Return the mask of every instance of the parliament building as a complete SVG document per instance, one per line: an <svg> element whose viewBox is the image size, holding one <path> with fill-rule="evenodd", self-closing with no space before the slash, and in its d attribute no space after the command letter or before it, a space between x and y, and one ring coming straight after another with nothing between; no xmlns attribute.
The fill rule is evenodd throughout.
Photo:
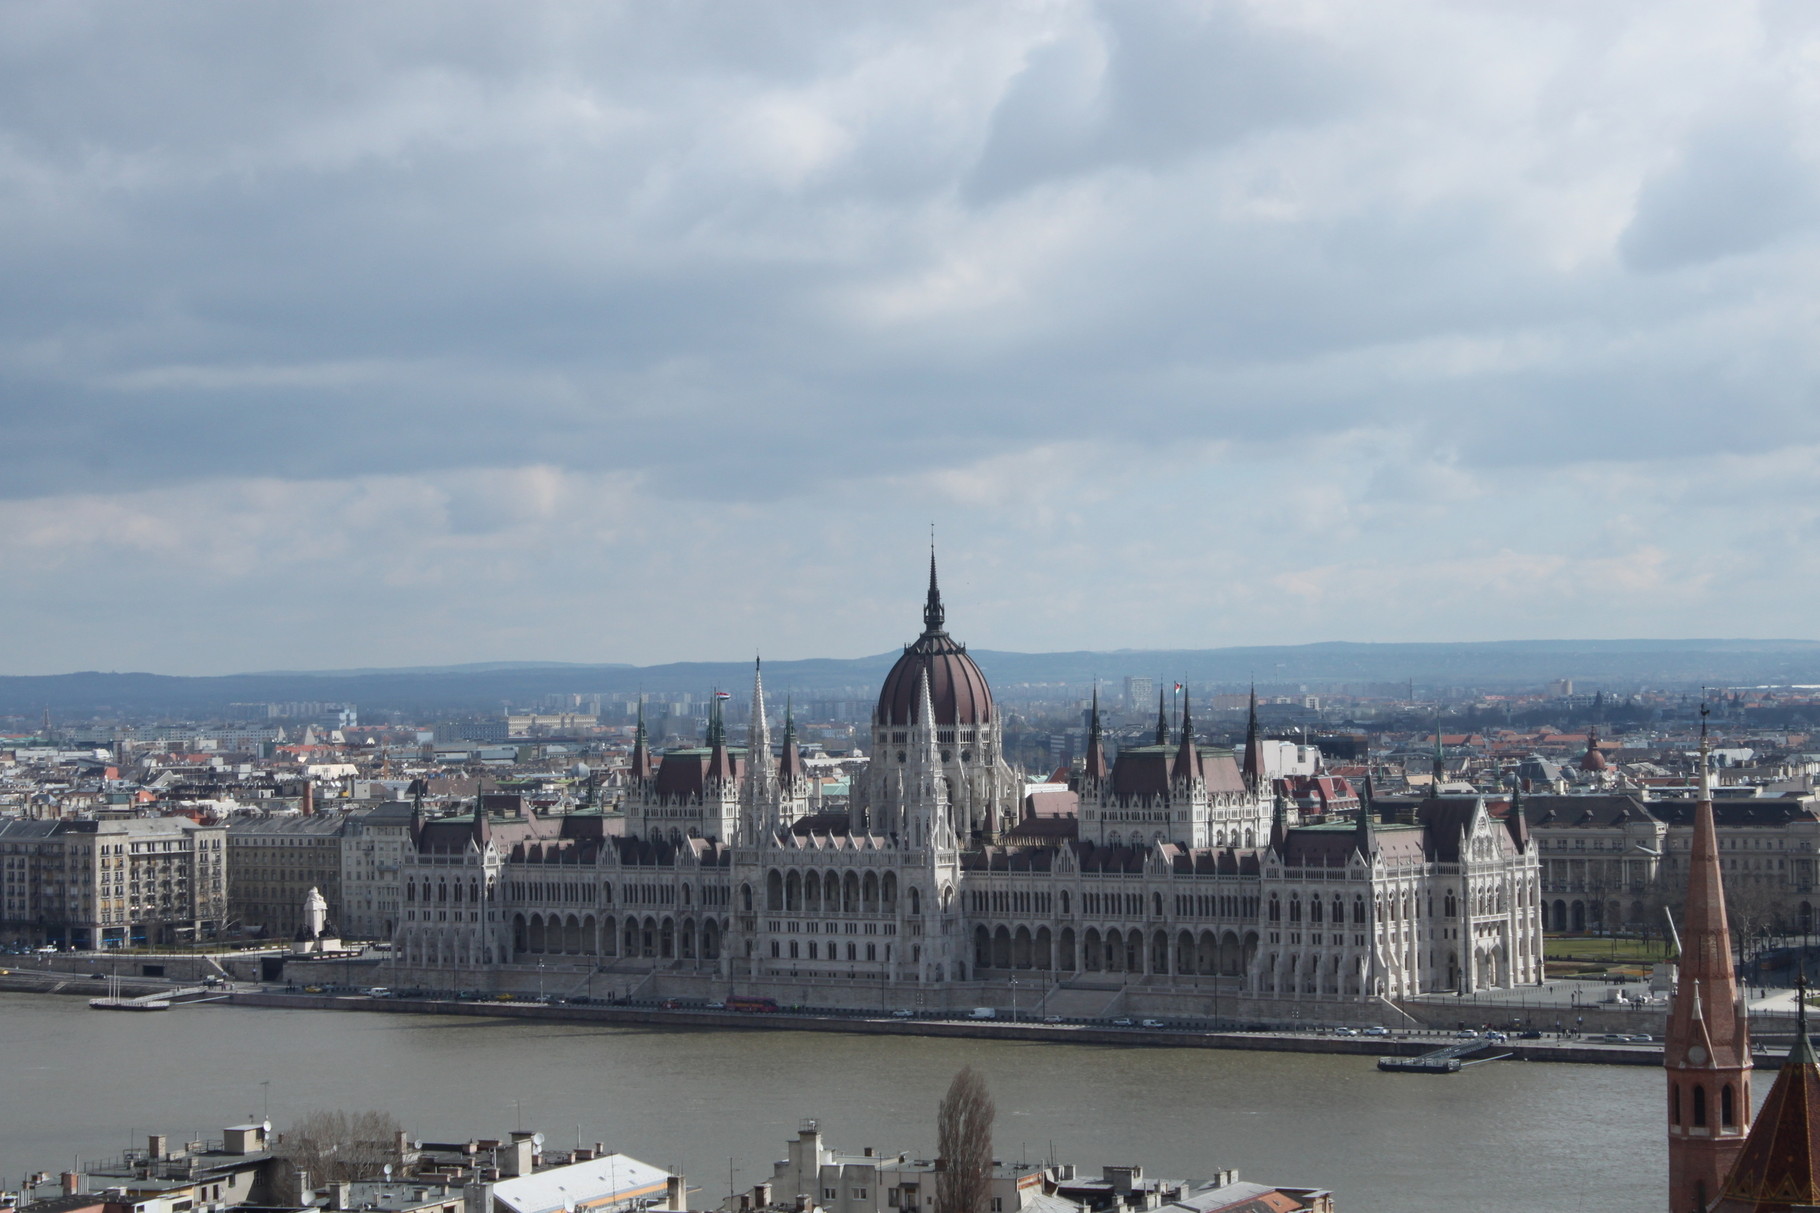
<svg viewBox="0 0 1820 1213"><path fill-rule="evenodd" d="M618 833L599 815L495 814L482 797L472 814L414 821L404 863L393 980L400 985L657 998L768 997L783 1005L950 1009L990 1005L1040 1015L1154 1014L1324 1018L1364 1018L1362 1005L1423 993L1535 985L1543 979L1539 862L1521 813L1494 815L1482 797L1450 797L1361 809L1348 820L1296 826L1264 776L1255 724L1243 752L1197 744L1187 695L1178 719L1159 719L1153 744L1125 747L1107 761L1096 706L1076 787L1078 816L1035 824L1025 814L1025 780L1002 757L999 714L983 671L948 632L933 559L921 633L886 675L872 716L870 758L840 810L829 811L812 789L788 713L775 740L758 671L745 744L731 744L717 709L700 746L655 754L639 726Z"/></svg>

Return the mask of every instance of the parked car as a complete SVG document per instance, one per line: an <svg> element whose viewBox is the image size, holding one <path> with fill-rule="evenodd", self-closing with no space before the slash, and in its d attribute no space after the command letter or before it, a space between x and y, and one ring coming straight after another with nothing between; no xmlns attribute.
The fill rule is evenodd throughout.
<svg viewBox="0 0 1820 1213"><path fill-rule="evenodd" d="M897 1018L906 1019L914 1017L914 1011L907 1008L899 1008L892 1011L892 1017Z"/></svg>
<svg viewBox="0 0 1820 1213"><path fill-rule="evenodd" d="M1360 1034L1358 1029L1348 1026L1339 1026L1334 1029L1334 1035L1345 1036L1356 1036Z"/></svg>
<svg viewBox="0 0 1820 1213"><path fill-rule="evenodd" d="M1389 1035L1389 1029L1381 1025L1372 1025L1362 1029L1362 1036L1380 1037Z"/></svg>
<svg viewBox="0 0 1820 1213"><path fill-rule="evenodd" d="M1058 1015L1049 1015L1044 1017L1044 1022L1048 1024L1059 1024L1063 1022L1063 1017Z"/></svg>
<svg viewBox="0 0 1820 1213"><path fill-rule="evenodd" d="M1165 1022L1161 1020L1152 1018L1141 1019L1141 1027L1149 1029L1161 1029L1166 1027Z"/></svg>
<svg viewBox="0 0 1820 1213"><path fill-rule="evenodd" d="M1125 1027L1129 1027L1134 1026L1134 1022L1131 1018L1125 1017L1120 1017L1112 1020L1112 1026Z"/></svg>
<svg viewBox="0 0 1820 1213"><path fill-rule="evenodd" d="M1456 1034L1456 1039L1475 1039L1480 1036L1476 1029L1464 1028L1459 1030Z"/></svg>

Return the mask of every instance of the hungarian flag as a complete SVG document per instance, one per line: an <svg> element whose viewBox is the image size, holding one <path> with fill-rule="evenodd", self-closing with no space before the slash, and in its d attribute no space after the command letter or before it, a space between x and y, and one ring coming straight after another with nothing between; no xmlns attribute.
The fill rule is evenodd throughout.
<svg viewBox="0 0 1820 1213"><path fill-rule="evenodd" d="M1184 684L1180 682L1174 682L1174 694L1180 694L1184 689Z"/></svg>

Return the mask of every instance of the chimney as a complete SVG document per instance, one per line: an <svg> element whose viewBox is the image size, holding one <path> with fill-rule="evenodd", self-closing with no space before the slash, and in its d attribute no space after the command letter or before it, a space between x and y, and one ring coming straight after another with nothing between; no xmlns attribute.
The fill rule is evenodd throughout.
<svg viewBox="0 0 1820 1213"><path fill-rule="evenodd" d="M679 1212L687 1209L686 1186L684 1177L680 1175L672 1175L666 1179L666 1209Z"/></svg>
<svg viewBox="0 0 1820 1213"><path fill-rule="evenodd" d="M166 1156L167 1139L165 1135L158 1134L148 1136L148 1158L155 1160L162 1159Z"/></svg>
<svg viewBox="0 0 1820 1213"><path fill-rule="evenodd" d="M753 1200L755 1205L760 1208L768 1207L772 1202L772 1191L770 1183L760 1183L753 1186Z"/></svg>
<svg viewBox="0 0 1820 1213"><path fill-rule="evenodd" d="M352 1200L351 1195L352 1183L345 1181L338 1181L330 1184L329 1189L330 1195L328 1209L336 1211L346 1211L352 1209Z"/></svg>
<svg viewBox="0 0 1820 1213"><path fill-rule="evenodd" d="M80 1175L76 1172L64 1172L61 1176L61 1191L64 1196L75 1196L80 1190Z"/></svg>
<svg viewBox="0 0 1820 1213"><path fill-rule="evenodd" d="M500 1149L498 1153L500 1174L507 1177L517 1177L532 1174L534 1166L533 1144L528 1135Z"/></svg>

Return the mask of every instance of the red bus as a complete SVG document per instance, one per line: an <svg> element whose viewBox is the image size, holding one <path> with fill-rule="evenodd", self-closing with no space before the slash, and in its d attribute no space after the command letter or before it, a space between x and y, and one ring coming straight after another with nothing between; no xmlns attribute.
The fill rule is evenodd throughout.
<svg viewBox="0 0 1820 1213"><path fill-rule="evenodd" d="M779 1008L775 1000L769 997L737 996L728 997L725 1004L728 1010L747 1012L776 1012Z"/></svg>

